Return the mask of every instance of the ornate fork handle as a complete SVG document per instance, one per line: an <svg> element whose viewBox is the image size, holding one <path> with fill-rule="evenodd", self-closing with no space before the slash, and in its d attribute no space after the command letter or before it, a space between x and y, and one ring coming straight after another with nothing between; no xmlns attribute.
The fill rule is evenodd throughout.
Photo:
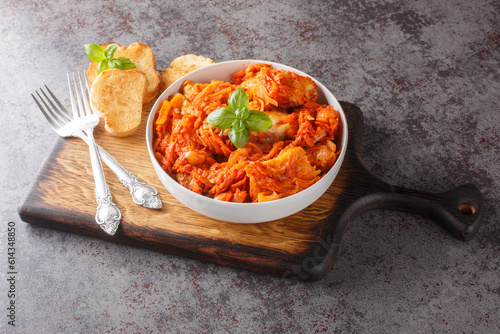
<svg viewBox="0 0 500 334"><path fill-rule="evenodd" d="M123 170L128 174L128 178L119 178L122 183L129 189L135 203L136 203L145 207L155 209L161 209L162 203L159 197L157 190L153 187L139 181L139 179L130 172L126 170Z"/></svg>
<svg viewBox="0 0 500 334"><path fill-rule="evenodd" d="M157 190L153 187L142 182L129 171L124 168L107 152L99 146L97 146L102 159L108 166L118 177L121 182L128 188L133 198L134 202L147 208L156 209L162 209L162 203Z"/></svg>
<svg viewBox="0 0 500 334"><path fill-rule="evenodd" d="M106 183L97 147L93 135L93 126L82 130L82 133L86 134L86 136L89 145L92 169L94 177L96 198L98 205L96 215L96 221L102 229L110 235L114 235L117 230L120 223L121 213L112 200L112 197L109 188Z"/></svg>
<svg viewBox="0 0 500 334"><path fill-rule="evenodd" d="M158 194L158 191L153 187L142 182L129 171L122 166L106 151L96 143L96 147L103 162L116 174L118 178L129 190L135 203L151 209L162 209L162 202ZM87 144L91 145L90 141L87 136L85 136L83 132L81 132L74 135L84 140Z"/></svg>
<svg viewBox="0 0 500 334"><path fill-rule="evenodd" d="M110 235L114 235L118 228L121 218L121 213L116 206L112 200L112 197L108 186L106 184L106 191L103 197L96 188L95 191L96 195L96 199L98 204L96 215L96 221L102 229Z"/></svg>

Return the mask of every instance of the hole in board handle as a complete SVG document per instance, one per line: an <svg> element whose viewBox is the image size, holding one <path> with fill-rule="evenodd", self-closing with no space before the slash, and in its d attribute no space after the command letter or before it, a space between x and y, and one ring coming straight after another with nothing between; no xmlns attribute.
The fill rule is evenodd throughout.
<svg viewBox="0 0 500 334"><path fill-rule="evenodd" d="M459 205L459 211L463 214L468 215L472 215L475 213L476 209L472 204L468 203L463 203Z"/></svg>

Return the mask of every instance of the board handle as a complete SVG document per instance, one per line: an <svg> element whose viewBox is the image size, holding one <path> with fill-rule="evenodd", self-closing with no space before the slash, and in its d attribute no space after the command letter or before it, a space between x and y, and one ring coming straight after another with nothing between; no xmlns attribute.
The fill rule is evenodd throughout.
<svg viewBox="0 0 500 334"><path fill-rule="evenodd" d="M431 193L414 190L396 186L389 186L390 191L370 194L363 197L353 204L353 209L357 211L355 207L361 205L365 208L363 211L367 211L370 209L388 209L409 212L423 215L431 218L443 227L452 235L458 239L464 241L470 240L478 230L483 220L484 206L484 200L482 195L478 188L472 184L466 184L442 193Z"/></svg>
<svg viewBox="0 0 500 334"><path fill-rule="evenodd" d="M327 253L320 262L310 268L303 268L297 275L306 281L316 281L324 277L334 263L341 244L342 237L346 229L355 218L365 212L377 209L385 209L403 211L428 216L442 226L452 235L461 241L468 241L476 234L483 220L484 208L484 199L478 188L471 184L466 184L442 193L430 193L384 184L380 185L384 191L366 194L351 204L341 216L331 243L326 245Z"/></svg>

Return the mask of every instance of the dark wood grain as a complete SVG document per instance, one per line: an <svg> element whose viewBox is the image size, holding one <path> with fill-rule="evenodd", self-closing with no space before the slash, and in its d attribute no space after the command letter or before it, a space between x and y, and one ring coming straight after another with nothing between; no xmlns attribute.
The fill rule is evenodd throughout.
<svg viewBox="0 0 500 334"><path fill-rule="evenodd" d="M25 199L18 209L21 219L28 223L163 252L271 275L312 281L320 279L326 275L335 261L342 237L350 223L361 213L374 209L401 210L429 216L460 240L469 240L477 231L482 221L484 207L482 195L474 185L465 185L445 193L437 194L426 193L390 185L379 180L367 171L359 154L361 143L363 123L362 113L356 105L341 102L349 123L349 145L342 167L337 177L325 194L309 207L287 218L260 224L238 224L224 222L205 217L185 207L165 190L156 176L148 156L145 140L145 123L149 112L144 112L141 131L127 138L116 138L108 136L100 125L96 130L96 141L111 154L126 168L142 180L158 189L163 203L162 210L150 210L134 204L128 191L110 170L105 167L105 175L115 203L122 210L122 222L115 236L107 236L94 221L96 205L93 180L88 150L84 142L78 139L58 139L53 150L43 163Z"/></svg>

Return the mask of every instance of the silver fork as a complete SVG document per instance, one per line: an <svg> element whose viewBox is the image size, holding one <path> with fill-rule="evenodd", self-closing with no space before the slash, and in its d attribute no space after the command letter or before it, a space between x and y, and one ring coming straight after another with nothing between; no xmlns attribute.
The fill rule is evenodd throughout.
<svg viewBox="0 0 500 334"><path fill-rule="evenodd" d="M92 146L91 140L82 130L72 131L67 131L67 125L73 121L71 115L50 90L46 85L45 88L47 93L40 87L41 94L37 91L38 100L32 93L31 95L47 120L49 124L57 133L63 137L73 136L78 137L85 141L90 146ZM98 145L96 145L102 159L118 177L123 184L129 189L135 202L148 208L159 209L162 207L162 203L155 188L140 182L138 178L124 168L108 153ZM72 96L73 111L78 107L78 102L75 102L74 94L69 74L68 77L68 82ZM88 85L86 80L86 90L81 89L86 97L81 102L85 108L85 102L88 107ZM98 214L95 215L97 220ZM115 231L118 226L116 225Z"/></svg>
<svg viewBox="0 0 500 334"><path fill-rule="evenodd" d="M93 133L95 127L99 122L99 116L93 112L89 105L88 89L88 85L84 86L79 72L78 75L78 82L74 72L72 81L68 73L68 80L73 116L73 121L68 123L59 130L62 131L66 126L71 135L81 132L86 135L89 141L89 145L91 163L95 184L95 192L98 205L96 215L96 221L103 230L110 235L114 235L118 228L121 218L121 213L112 200L110 190L106 182L99 154L96 145Z"/></svg>
<svg viewBox="0 0 500 334"><path fill-rule="evenodd" d="M80 75L79 77L80 86L78 90L76 77L73 73L73 80L71 81L68 74L68 80L72 106L73 110L73 118L67 122L62 121L69 117L69 113L64 113L57 109L50 109L46 103L46 110L43 109L41 105L32 94L32 96L53 129L62 137L86 137L88 141L90 153L92 169L94 177L96 198L98 205L96 215L96 221L103 230L110 235L114 235L119 225L121 217L121 213L113 202L109 189L106 183L99 156L93 136L93 129L99 122L99 116L92 113L88 101L88 95L82 83ZM45 103L41 97L41 95L37 93L42 102ZM47 97L43 91L41 92Z"/></svg>

